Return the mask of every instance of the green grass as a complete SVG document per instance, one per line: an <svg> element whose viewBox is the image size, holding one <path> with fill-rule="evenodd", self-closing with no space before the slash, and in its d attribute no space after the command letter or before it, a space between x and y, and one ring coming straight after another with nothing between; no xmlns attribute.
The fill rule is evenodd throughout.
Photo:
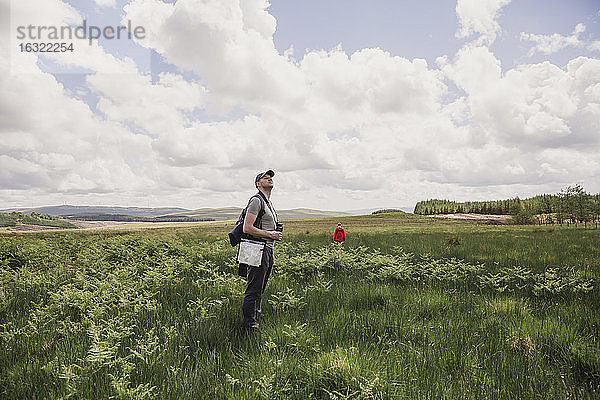
<svg viewBox="0 0 600 400"><path fill-rule="evenodd" d="M600 396L600 280L595 249L589 242L598 239L596 230L484 226L416 218L415 217L353 217L344 221L349 239L342 247L330 243L330 221L287 222L285 241L276 247L276 268L267 290L260 332L249 334L241 328L241 296L245 282L235 275L234 252L223 235L228 225L207 224L195 229L168 228L150 231L58 232L0 236L0 398L241 399L592 399ZM538 261L544 250L557 259Z"/></svg>

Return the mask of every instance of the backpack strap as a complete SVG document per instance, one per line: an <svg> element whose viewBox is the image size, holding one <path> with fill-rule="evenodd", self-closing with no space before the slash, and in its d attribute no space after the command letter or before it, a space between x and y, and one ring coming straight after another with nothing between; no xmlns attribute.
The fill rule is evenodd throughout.
<svg viewBox="0 0 600 400"><path fill-rule="evenodd" d="M260 200L261 204L261 207L254 223L254 226L260 229L262 229L262 218L265 212L264 209L264 202L262 199ZM244 221L247 211L248 206L249 206L252 199L256 197L260 198L262 197L257 193L250 198L247 205L242 211L238 220L238 224Z"/></svg>
<svg viewBox="0 0 600 400"><path fill-rule="evenodd" d="M266 203L270 210L275 220L276 225L278 222L278 218L277 214L269 201L268 201L263 193L259 191L257 194L258 196L259 194L263 201L263 203Z"/></svg>
<svg viewBox="0 0 600 400"><path fill-rule="evenodd" d="M257 216L256 220L258 221L258 225L257 228L262 229L262 217L263 217L265 213L264 206L264 202L259 194L255 194L255 195L251 197L257 197L261 198L261 207Z"/></svg>

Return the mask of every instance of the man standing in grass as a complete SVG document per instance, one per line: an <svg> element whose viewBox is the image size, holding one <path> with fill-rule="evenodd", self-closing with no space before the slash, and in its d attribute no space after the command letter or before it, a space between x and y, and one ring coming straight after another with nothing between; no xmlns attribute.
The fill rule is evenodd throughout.
<svg viewBox="0 0 600 400"><path fill-rule="evenodd" d="M253 196L248 205L243 226L243 232L256 238L261 238L265 243L260 266L247 266L247 283L243 298L242 308L244 320L244 327L256 330L259 326L256 320L257 315L261 315L261 300L274 263L273 248L274 240L282 240L282 233L278 229L276 213L270 201L270 196L274 185L273 180L274 172L270 170L257 174L254 182L260 196ZM261 219L255 227L255 223L260 213Z"/></svg>

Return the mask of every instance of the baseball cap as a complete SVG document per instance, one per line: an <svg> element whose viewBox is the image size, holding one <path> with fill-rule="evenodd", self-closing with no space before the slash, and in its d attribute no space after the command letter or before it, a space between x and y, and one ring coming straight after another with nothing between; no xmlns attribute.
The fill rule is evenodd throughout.
<svg viewBox="0 0 600 400"><path fill-rule="evenodd" d="M266 175L270 175L272 178L275 174L273 170L268 170L264 172L258 174L255 179L255 183L259 181L261 179Z"/></svg>

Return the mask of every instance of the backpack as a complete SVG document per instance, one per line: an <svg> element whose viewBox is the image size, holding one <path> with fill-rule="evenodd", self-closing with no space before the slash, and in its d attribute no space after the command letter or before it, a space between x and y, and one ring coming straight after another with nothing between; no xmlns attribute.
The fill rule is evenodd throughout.
<svg viewBox="0 0 600 400"><path fill-rule="evenodd" d="M259 197L261 202L261 207L256 219L254 223L254 226L260 229L262 228L262 218L265 212L264 209L264 200L261 194L257 193L250 198L246 207L242 211L236 223L236 225L228 234L231 246L234 247L240 243L241 239L250 236L243 232L243 228L244 220L246 215L247 209L251 200L255 197Z"/></svg>

